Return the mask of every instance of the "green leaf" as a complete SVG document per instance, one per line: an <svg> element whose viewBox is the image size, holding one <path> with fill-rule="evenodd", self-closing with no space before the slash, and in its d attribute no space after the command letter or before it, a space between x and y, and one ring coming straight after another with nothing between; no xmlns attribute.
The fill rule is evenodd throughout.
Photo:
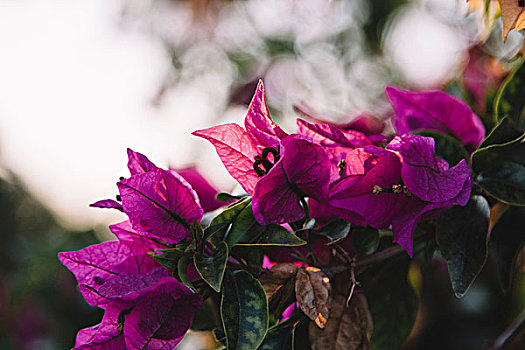
<svg viewBox="0 0 525 350"><path fill-rule="evenodd" d="M501 145L509 143L514 141L519 138L523 136L523 130L520 131L515 122L506 115L493 129L490 133L482 142L478 148L480 150L489 146L494 145Z"/></svg>
<svg viewBox="0 0 525 350"><path fill-rule="evenodd" d="M267 332L269 320L268 311L268 307L266 295L260 283L247 272L243 270L239 270L225 275L222 293L221 306L221 314L223 325L226 335L227 350L251 350L256 349L263 341Z"/></svg>
<svg viewBox="0 0 525 350"><path fill-rule="evenodd" d="M178 266L178 260L182 257L184 253L181 249L177 248L162 250L162 253L160 254L153 252L149 253L155 260L163 266L170 270L177 270Z"/></svg>
<svg viewBox="0 0 525 350"><path fill-rule="evenodd" d="M216 199L219 201L226 203L230 202L231 201L243 199L246 196L235 196L228 193L223 192L216 194Z"/></svg>
<svg viewBox="0 0 525 350"><path fill-rule="evenodd" d="M513 273L513 268L515 260L519 252L525 243L525 236L523 233L523 219L525 216L525 208L521 207L509 207L493 228L490 235L489 244L489 253L497 268L503 290L508 290L510 286Z"/></svg>
<svg viewBox="0 0 525 350"><path fill-rule="evenodd" d="M260 350L293 350L292 346L293 336L295 330L293 326L288 326L286 327L274 327L268 330L263 342L257 349Z"/></svg>
<svg viewBox="0 0 525 350"><path fill-rule="evenodd" d="M355 227L352 231L352 242L354 248L358 254L367 255L372 253L376 251L379 245L380 239L379 230L369 227Z"/></svg>
<svg viewBox="0 0 525 350"><path fill-rule="evenodd" d="M220 227L219 225L224 225L223 229L218 229L215 233L211 238L211 242L216 245L217 244L225 239L226 232L231 224L237 217L241 212L247 206L251 204L251 197L245 197L230 205L218 215L210 222L209 228L214 227Z"/></svg>
<svg viewBox="0 0 525 350"><path fill-rule="evenodd" d="M442 255L447 262L451 283L456 296L460 298L464 295L481 270L487 258L487 237L490 215L490 208L486 199L481 196L473 196L465 207L455 206L442 214L438 219L437 228L437 234L436 238Z"/></svg>
<svg viewBox="0 0 525 350"><path fill-rule="evenodd" d="M520 131L525 131L525 100L524 96L525 86L525 67L522 60L518 66L514 70L505 80L498 91L495 100L494 109L497 121L500 121L504 116L508 115L516 124Z"/></svg>
<svg viewBox="0 0 525 350"><path fill-rule="evenodd" d="M213 310L215 306L213 300L210 298L204 302L202 308L194 310L194 317L190 329L196 331L210 331L214 330L217 326L216 321Z"/></svg>
<svg viewBox="0 0 525 350"><path fill-rule="evenodd" d="M477 174L475 179L477 184L495 198L507 204L525 206L525 135L509 143L491 145L478 150L472 155L472 168Z"/></svg>
<svg viewBox="0 0 525 350"><path fill-rule="evenodd" d="M409 334L414 324L416 318L418 307L418 300L413 290L408 281L408 268L410 260L408 257L402 256L396 259L388 261L370 269L367 273L367 279L362 281L373 321L374 330L370 341L372 349L381 350L399 349Z"/></svg>
<svg viewBox="0 0 525 350"><path fill-rule="evenodd" d="M180 282L181 282L189 288L194 291L196 291L195 287L194 286L190 280L188 276L188 266L191 264L192 260L190 257L184 257L186 256L182 257L178 260L177 268L177 272Z"/></svg>
<svg viewBox="0 0 525 350"><path fill-rule="evenodd" d="M347 221L342 219L335 219L322 227L315 233L318 235L323 236L329 239L331 241L327 244L333 244L346 237L349 233L351 228L351 224Z"/></svg>
<svg viewBox="0 0 525 350"><path fill-rule="evenodd" d="M444 134L434 131L429 131L425 130L414 133L426 137L432 137L435 142L435 152L437 156L445 160L452 166L457 164L463 159L468 159L468 152L461 144L457 139L449 135Z"/></svg>
<svg viewBox="0 0 525 350"><path fill-rule="evenodd" d="M229 247L232 247L236 245L261 245L284 246L298 246L306 244L306 242L295 235L282 226L277 224L272 224L265 226L260 225L254 217L252 207L250 202L236 217L228 234L227 233L226 241Z"/></svg>
<svg viewBox="0 0 525 350"><path fill-rule="evenodd" d="M194 263L198 272L201 276L216 292L220 292L227 261L228 257L228 247L225 242L221 242L216 247L216 249L211 256L205 256L204 254L198 253L194 255Z"/></svg>

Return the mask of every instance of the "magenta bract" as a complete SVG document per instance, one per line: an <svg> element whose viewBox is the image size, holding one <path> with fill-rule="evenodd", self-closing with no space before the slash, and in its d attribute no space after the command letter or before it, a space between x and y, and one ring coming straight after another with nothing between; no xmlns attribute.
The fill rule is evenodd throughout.
<svg viewBox="0 0 525 350"><path fill-rule="evenodd" d="M114 200L110 199L106 199L104 200L100 200L96 202L89 205L90 207L103 208L112 209L116 209L122 212L124 211L122 204Z"/></svg>
<svg viewBox="0 0 525 350"><path fill-rule="evenodd" d="M304 217L304 210L299 202L302 197L311 197L321 201L327 197L330 175L329 171L330 165L328 158L322 147L313 143L307 138L301 135L290 135L283 139L280 146L281 158L258 182L254 192L252 205L255 217L260 224L265 225L272 223L280 223L296 221Z"/></svg>
<svg viewBox="0 0 525 350"><path fill-rule="evenodd" d="M386 93L393 107L396 114L394 121L394 126L398 135L420 130L434 130L457 137L461 142L469 151L473 151L481 142L485 135L485 129L479 117L475 115L467 104L460 100L442 91L429 91L415 92L403 90L396 87L390 86L386 88Z"/></svg>
<svg viewBox="0 0 525 350"><path fill-rule="evenodd" d="M159 170L138 174L117 183L125 212L128 216L134 229L145 236L158 238L169 243L177 243L187 237L191 223L195 221L199 222L203 215L203 211L196 193L184 179L173 171Z"/></svg>

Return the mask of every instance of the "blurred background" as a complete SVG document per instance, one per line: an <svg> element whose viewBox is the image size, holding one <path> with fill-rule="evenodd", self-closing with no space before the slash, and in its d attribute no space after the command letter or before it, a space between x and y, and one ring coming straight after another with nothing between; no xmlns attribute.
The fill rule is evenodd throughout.
<svg viewBox="0 0 525 350"><path fill-rule="evenodd" d="M259 77L264 79L270 113L286 130L293 131L298 107L331 122L345 124L367 115L384 122L388 132L391 112L383 91L387 83L414 89L442 88L469 101L481 117L488 113L484 101L507 71L505 63L523 47L523 35L513 31L504 45L501 40L501 19L494 20L498 4L490 2L488 11L483 11L482 1L471 1L471 10L465 0L185 0L0 0L0 349L64 349L73 346L76 330L98 323L102 312L88 306L77 292L73 276L59 264L56 255L59 250L75 250L110 237L107 225L125 219L119 213L87 207L91 202L115 196L118 177L127 175L126 147L145 154L159 166L177 168L195 165L219 190L230 191L236 188L210 145L190 134L194 130L229 121L241 122ZM430 305L449 305L448 310L429 310L429 322L408 348L428 348L445 334L453 340L440 348L476 349L494 339L512 319L525 286L504 295L492 279L490 262L470 293L460 302L456 301L446 278L437 286L422 288ZM469 336L466 345L454 343L454 332ZM440 276L447 273L437 266L427 273ZM192 343L185 348L200 348Z"/></svg>

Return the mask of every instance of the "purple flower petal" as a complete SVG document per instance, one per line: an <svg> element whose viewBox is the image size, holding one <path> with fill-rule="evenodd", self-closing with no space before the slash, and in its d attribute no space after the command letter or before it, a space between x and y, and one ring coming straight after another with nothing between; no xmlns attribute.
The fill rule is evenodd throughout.
<svg viewBox="0 0 525 350"><path fill-rule="evenodd" d="M196 193L184 179L176 173L159 169L159 170L138 174L117 183L120 193L125 213L127 214L134 229L147 237L154 237L170 243L177 243L188 236L190 226L193 221L200 221L203 215L203 211Z"/></svg>
<svg viewBox="0 0 525 350"><path fill-rule="evenodd" d="M453 135L460 139L462 143L468 150L473 151L481 142L485 135L485 129L479 117L475 115L467 104L460 100L442 91L430 91L414 92L403 90L392 86L386 87L386 93L394 108L396 115L394 124L397 134L403 134L423 129L440 131L440 132Z"/></svg>
<svg viewBox="0 0 525 350"><path fill-rule="evenodd" d="M98 290L106 281L122 274L142 274L150 271L158 266L154 260L146 253L142 247L136 245L124 244L120 242L112 241L90 246L78 251L64 252L59 253L59 259L75 276L79 284L79 288L87 302L93 306L100 306L109 302L107 298L99 293Z"/></svg>
<svg viewBox="0 0 525 350"><path fill-rule="evenodd" d="M124 210L121 203L111 199L107 199L103 200L100 200L96 202L89 205L90 207L105 208L116 209L122 212L124 212Z"/></svg>
<svg viewBox="0 0 525 350"><path fill-rule="evenodd" d="M159 169L147 157L140 153L134 151L128 148L127 150L128 158L128 168L130 171L131 175L133 175L155 170Z"/></svg>
<svg viewBox="0 0 525 350"><path fill-rule="evenodd" d="M119 330L119 324L118 317L121 312L130 308L133 307L133 303L120 300L116 300L107 306L104 316L100 324L82 330L78 332L76 340L76 347L72 350L126 350L126 344L122 330Z"/></svg>
<svg viewBox="0 0 525 350"><path fill-rule="evenodd" d="M264 91L264 85L261 79L259 81L254 96L249 106L247 114L245 118L245 127L248 134L254 143L262 148L269 147L276 147L280 142L287 135L278 125L274 123L270 116L266 103Z"/></svg>
<svg viewBox="0 0 525 350"><path fill-rule="evenodd" d="M258 153L257 148L246 131L241 126L231 123L193 132L192 134L206 139L212 143L216 150L227 171L238 181L247 193L253 194L257 182L259 178L253 167L255 157Z"/></svg>
<svg viewBox="0 0 525 350"><path fill-rule="evenodd" d="M430 202L445 202L457 196L462 189L469 176L469 170L465 160L461 160L455 167L448 169L448 165L445 161L436 159L434 148L434 138L407 134L397 137L391 141L386 148L399 152L402 157L402 167L401 172L404 183L412 194L423 200Z"/></svg>
<svg viewBox="0 0 525 350"><path fill-rule="evenodd" d="M210 184L201 174L195 167L187 167L189 168L179 169L177 171L192 187L196 192L200 200L201 205L204 211L205 212L209 212L221 207L225 205L225 203L218 201L216 198L218 191L213 187Z"/></svg>
<svg viewBox="0 0 525 350"><path fill-rule="evenodd" d="M140 245L149 252L160 249L166 249L166 246L160 243L156 240L145 236L134 230L129 220L108 226L113 234L114 233L120 242L125 242L131 244L135 244Z"/></svg>
<svg viewBox="0 0 525 350"><path fill-rule="evenodd" d="M281 141L281 149L282 157L270 170L267 174L260 179L255 189L252 205L255 217L260 224L292 222L304 217L304 211L300 204L300 198L304 196L322 200L326 198L328 193L328 184L330 177L330 164L327 156L322 147L311 142L302 135L289 135Z"/></svg>
<svg viewBox="0 0 525 350"><path fill-rule="evenodd" d="M189 328L193 319L194 308L200 308L202 304L200 298L197 294L193 294L188 288L171 277L167 277L159 281L156 285L152 286L139 297L136 301L136 305L126 317L124 331L127 346L131 349L173 349L182 339Z"/></svg>
<svg viewBox="0 0 525 350"><path fill-rule="evenodd" d="M318 124L312 124L300 119L297 119L298 130L300 134L310 137L314 142L324 146L339 146L353 148L363 147L372 144L365 134L358 131L350 130L346 131L338 128L335 126L324 123Z"/></svg>

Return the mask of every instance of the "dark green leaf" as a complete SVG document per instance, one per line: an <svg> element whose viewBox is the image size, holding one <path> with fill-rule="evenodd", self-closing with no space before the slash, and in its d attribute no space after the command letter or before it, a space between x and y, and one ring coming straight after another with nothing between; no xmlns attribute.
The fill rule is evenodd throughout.
<svg viewBox="0 0 525 350"><path fill-rule="evenodd" d="M491 132L483 141L477 149L481 149L493 145L501 145L506 144L515 140L523 136L523 130L520 131L515 122L506 115L494 128Z"/></svg>
<svg viewBox="0 0 525 350"><path fill-rule="evenodd" d="M525 131L525 100L524 96L525 88L525 64L524 66L522 61L515 69L505 80L501 86L496 96L494 108L498 122L505 116L508 115L516 124L520 131Z"/></svg>
<svg viewBox="0 0 525 350"><path fill-rule="evenodd" d="M409 334L414 324L416 318L418 306L418 300L413 290L408 281L408 267L410 261L408 257L403 256L389 261L371 269L368 273L368 280L362 280L368 302L369 308L372 315L374 329L370 342L373 349L382 350L399 349Z"/></svg>
<svg viewBox="0 0 525 350"><path fill-rule="evenodd" d="M267 332L269 319L266 295L260 283L247 272L243 270L239 270L225 275L222 293L221 306L221 314L223 325L226 335L227 348L230 350L244 349L249 350L256 349L262 342Z"/></svg>
<svg viewBox="0 0 525 350"><path fill-rule="evenodd" d="M225 226L214 233L211 238L211 242L215 245L224 240L227 231L231 224L237 217L242 211L247 206L251 204L251 197L243 198L229 206L213 219L210 223L209 227L219 227L221 224Z"/></svg>
<svg viewBox="0 0 525 350"><path fill-rule="evenodd" d="M201 276L215 291L220 292L224 274L228 257L228 247L225 242L221 242L216 247L216 249L211 256L206 256L203 254L198 253L194 255L194 263L198 272Z"/></svg>
<svg viewBox="0 0 525 350"><path fill-rule="evenodd" d="M525 205L525 136L509 143L500 145L490 145L475 152L472 156L472 168L477 174L476 183L494 197L505 203L513 205Z"/></svg>
<svg viewBox="0 0 525 350"><path fill-rule="evenodd" d="M265 226L263 226L258 223L253 215L252 207L250 202L237 216L225 240L230 248L236 245L265 245L288 246L299 246L307 243L282 226L277 224L272 224Z"/></svg>
<svg viewBox="0 0 525 350"><path fill-rule="evenodd" d="M326 225L320 228L316 233L321 236L323 236L329 239L331 244L332 244L344 238L349 234L351 226L350 222L342 219L335 219Z"/></svg>
<svg viewBox="0 0 525 350"><path fill-rule="evenodd" d="M231 201L242 199L244 196L235 196L228 193L223 192L216 194L216 199L219 201L226 203L230 202Z"/></svg>
<svg viewBox="0 0 525 350"><path fill-rule="evenodd" d="M415 134L427 137L432 137L435 142L435 152L437 156L447 161L451 166L455 165L463 159L468 159L468 152L461 144L457 139L449 135L444 134L434 131L420 131Z"/></svg>
<svg viewBox="0 0 525 350"><path fill-rule="evenodd" d="M197 331L210 331L216 328L217 326L213 310L214 306L211 298L205 301L200 309L194 309L194 317L190 329Z"/></svg>
<svg viewBox="0 0 525 350"><path fill-rule="evenodd" d="M380 236L378 230L370 227L354 227L352 231L352 240L353 246L357 253L364 255L370 254L376 251L379 245L380 240Z"/></svg>
<svg viewBox="0 0 525 350"><path fill-rule="evenodd" d="M196 291L195 287L193 285L188 276L188 266L192 263L192 259L188 257L181 257L178 261L177 267L177 271L179 279L179 280L189 288L195 291Z"/></svg>
<svg viewBox="0 0 525 350"><path fill-rule="evenodd" d="M481 196L473 196L465 207L455 206L444 213L438 218L437 233L437 242L442 255L447 262L451 282L455 293L458 298L463 296L481 270L486 260L487 254L487 237L490 215L490 208L486 199Z"/></svg>
<svg viewBox="0 0 525 350"><path fill-rule="evenodd" d="M160 254L153 252L149 253L155 260L163 266L170 270L176 270L178 267L178 263L179 259L184 255L183 251L177 248L170 249L164 250Z"/></svg>
<svg viewBox="0 0 525 350"><path fill-rule="evenodd" d="M510 207L502 216L492 230L489 241L489 253L496 265L500 278L503 289L507 290L510 286L514 262L517 255L525 243L525 238L523 224L523 218L525 218L525 208L521 207Z"/></svg>
<svg viewBox="0 0 525 350"><path fill-rule="evenodd" d="M259 347L258 350L293 350L292 348L293 334L295 330L293 326L288 326L286 327L276 327L269 329L263 342Z"/></svg>

